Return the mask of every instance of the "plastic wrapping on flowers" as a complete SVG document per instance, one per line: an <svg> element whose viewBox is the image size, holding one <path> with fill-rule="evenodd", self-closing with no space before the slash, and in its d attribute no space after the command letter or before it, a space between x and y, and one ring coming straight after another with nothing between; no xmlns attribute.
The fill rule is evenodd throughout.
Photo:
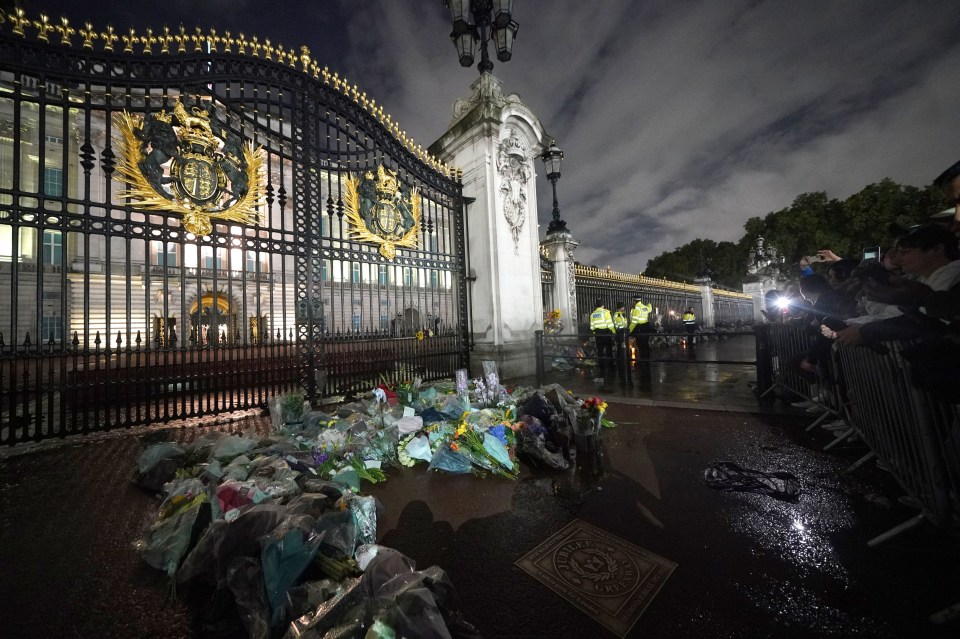
<svg viewBox="0 0 960 639"><path fill-rule="evenodd" d="M270 637L287 627L288 636L319 637L359 622L366 628L378 627L383 636L429 634L457 616L446 597L453 589L431 590L443 573L437 567L418 572L399 553L375 545L378 502L359 493L365 482L380 482L404 468L426 462L429 469L455 474L494 475L515 480L522 460L539 467L562 469L569 467L569 442L580 414L602 414L606 407L597 397L582 401L556 385L539 389L506 389L491 369L483 377L467 382L466 392L454 379L426 385L414 380L402 388L406 402L392 402L388 388L338 408L334 414L309 410L293 430L285 419L275 420L275 432L266 437L207 433L187 446L164 442L148 447L138 460L133 479L145 488L160 492L163 498L155 520L136 545L145 562L171 576L181 594L199 607L228 591L234 598L243 625L250 637ZM404 578L386 590L385 571L402 573ZM373 549L373 554L360 563L357 548Z"/></svg>

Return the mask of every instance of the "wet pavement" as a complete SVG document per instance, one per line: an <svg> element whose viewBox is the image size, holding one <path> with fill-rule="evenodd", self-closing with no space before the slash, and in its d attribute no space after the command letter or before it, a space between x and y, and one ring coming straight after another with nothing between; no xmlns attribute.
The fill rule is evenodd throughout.
<svg viewBox="0 0 960 639"><path fill-rule="evenodd" d="M435 564L447 571L457 589L465 615L487 637L610 637L614 635L517 567L516 560L576 518L679 564L627 637L951 637L960 635L960 626L935 626L928 615L960 601L960 548L950 536L925 525L872 549L866 541L915 514L895 500L900 493L891 477L871 464L845 475L842 471L863 452L855 443L822 452L831 435L822 430L804 433L809 417L779 404L760 405L752 394L750 373L718 364L715 372L685 364L664 364L662 381L643 387L597 389L589 372L552 373L549 380L567 384L576 391L605 396L617 428L603 430L599 455L579 454L576 467L560 472L523 465L518 481L432 473L423 465L390 473L387 483L363 488L380 499L386 510L378 524L379 540L416 560L419 569ZM141 562L131 545L154 516L158 501L128 481L145 440L193 438L199 428L188 427L117 435L4 452L0 465L0 600L5 611L2 630L5 637L200 637L187 606L167 600L168 580ZM721 459L763 471L786 470L798 476L802 492L798 502L784 502L764 495L716 491L704 484L703 469ZM250 420L219 427L238 430L251 426Z"/></svg>

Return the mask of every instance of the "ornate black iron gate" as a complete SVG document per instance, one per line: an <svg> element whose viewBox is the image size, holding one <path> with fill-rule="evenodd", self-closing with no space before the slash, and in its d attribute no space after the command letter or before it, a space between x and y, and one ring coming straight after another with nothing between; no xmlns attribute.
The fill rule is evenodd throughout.
<svg viewBox="0 0 960 639"><path fill-rule="evenodd" d="M0 27L0 296L0 344L0 442L9 443L264 406L270 395L300 387L310 397L346 393L385 380L446 377L467 361L462 192L456 174L410 142L388 115L355 86L317 66L307 52L209 33L117 34L79 29L13 14Z"/></svg>

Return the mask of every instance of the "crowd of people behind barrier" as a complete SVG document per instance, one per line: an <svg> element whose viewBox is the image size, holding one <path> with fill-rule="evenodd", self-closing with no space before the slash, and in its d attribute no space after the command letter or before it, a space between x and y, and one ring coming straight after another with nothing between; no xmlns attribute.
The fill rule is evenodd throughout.
<svg viewBox="0 0 960 639"><path fill-rule="evenodd" d="M800 277L795 290L774 291L766 296L764 314L769 322L794 329L773 331L773 356L778 358L780 384L796 406L838 418L818 425L840 433L839 438L860 433L875 452L898 465L900 483L912 491L927 512L945 514L955 523L960 522L960 335L960 161L939 176L934 183L944 191L952 208L933 215L928 222L907 228L890 227L894 242L875 258L862 260L844 259L825 248L800 261Z"/></svg>
<svg viewBox="0 0 960 639"><path fill-rule="evenodd" d="M956 163L934 181L945 193L954 208L936 214L926 223L908 228L892 226L889 230L896 240L877 259L855 260L841 258L828 249L818 250L815 258L801 258L798 290L775 291L767 295L768 307L763 311L769 320L802 324L818 336L811 349L786 365L797 367L801 375L811 380L822 366L833 342L854 346L875 346L888 341L911 342L904 354L914 364L915 382L933 391L938 398L953 403L960 402L960 247L957 240L960 233L960 163ZM826 270L818 273L811 263L817 261L827 264ZM779 300L781 309L775 310L770 303Z"/></svg>

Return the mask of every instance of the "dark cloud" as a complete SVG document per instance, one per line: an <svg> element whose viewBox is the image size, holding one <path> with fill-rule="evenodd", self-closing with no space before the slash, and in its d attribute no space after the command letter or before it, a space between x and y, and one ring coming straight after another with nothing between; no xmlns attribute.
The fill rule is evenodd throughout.
<svg viewBox="0 0 960 639"><path fill-rule="evenodd" d="M960 155L954 118L960 110L960 87L955 80L960 64L960 14L951 0L864 0L750 1L516 0L514 17L520 24L512 62L496 65L494 73L537 114L566 154L558 190L561 213L580 242L579 260L631 272L641 272L649 258L699 237L720 241L740 238L746 219L788 206L798 193L820 190L840 199L886 176L906 184L924 185ZM117 27L174 24L208 26L267 37L288 47L306 44L320 62L348 76L387 110L418 143L426 146L444 133L451 120L453 101L467 95L477 70L460 68L448 37L451 28L441 0L242 1L98 2L33 1L29 9ZM548 182L538 177L541 226L549 221L552 198Z"/></svg>

